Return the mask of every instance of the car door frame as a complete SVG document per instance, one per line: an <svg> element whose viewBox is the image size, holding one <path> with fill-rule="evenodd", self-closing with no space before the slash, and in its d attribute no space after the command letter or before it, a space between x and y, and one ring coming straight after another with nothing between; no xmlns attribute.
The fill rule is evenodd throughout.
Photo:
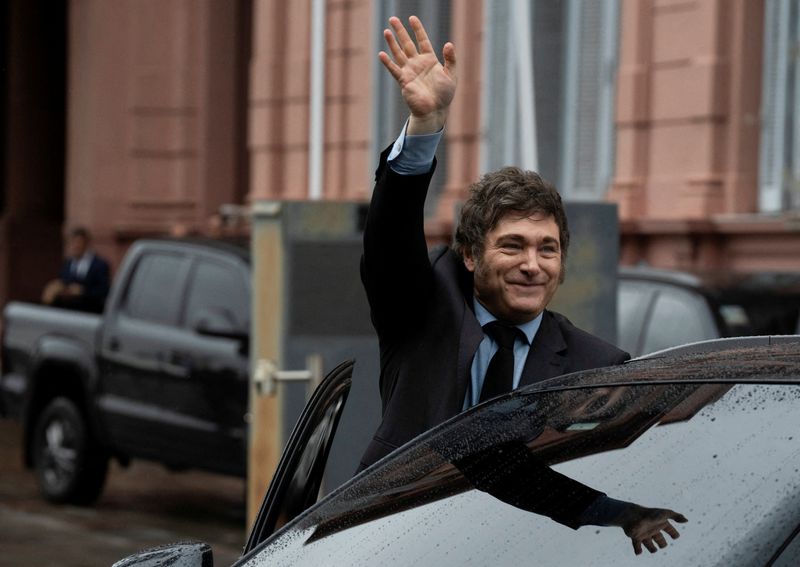
<svg viewBox="0 0 800 567"><path fill-rule="evenodd" d="M349 360L340 364L329 373L315 390L292 431L253 525L243 551L243 558L255 549L281 527L307 509L317 501L332 443L351 388L355 360ZM326 431L317 440L313 439L319 426L327 416ZM306 482L299 487L293 482L298 473L306 472ZM318 441L316 448L309 444L313 441ZM300 488L300 492L292 492L293 488ZM307 449L312 449L313 453L309 454Z"/></svg>

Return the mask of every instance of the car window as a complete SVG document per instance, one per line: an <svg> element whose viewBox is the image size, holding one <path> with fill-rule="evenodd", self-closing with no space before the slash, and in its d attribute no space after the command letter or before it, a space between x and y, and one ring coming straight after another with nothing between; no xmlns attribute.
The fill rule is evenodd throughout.
<svg viewBox="0 0 800 567"><path fill-rule="evenodd" d="M642 353L649 353L687 343L714 338L718 338L719 334L707 303L702 297L687 290L665 286L659 291L645 330Z"/></svg>
<svg viewBox="0 0 800 567"><path fill-rule="evenodd" d="M153 322L177 326L181 294L190 260L184 256L168 254L151 253L141 257L137 263L127 291L124 309L129 316Z"/></svg>
<svg viewBox="0 0 800 567"><path fill-rule="evenodd" d="M632 281L620 280L618 288L617 314L618 318L618 346L633 356L637 356L642 353L640 347L645 319L654 293L653 286Z"/></svg>
<svg viewBox="0 0 800 567"><path fill-rule="evenodd" d="M792 384L673 384L665 385L610 386L551 392L518 393L478 409L434 431L333 494L325 503L304 516L261 551L244 559L247 565L377 564L382 565L524 565L534 556L537 564L554 565L729 565L764 564L794 534L800 509L800 386ZM681 537L651 558L634 556L630 541L619 527L595 525L583 515L599 495L642 507L672 509L687 516L688 523L677 525ZM663 376L694 372L699 366L662 360L647 361ZM787 361L778 348L770 361L776 375L786 371Z"/></svg>
<svg viewBox="0 0 800 567"><path fill-rule="evenodd" d="M189 286L184 319L187 327L195 328L200 321L209 322L221 330L236 331L248 330L249 293L240 272L234 266L206 260L198 261L192 274Z"/></svg>

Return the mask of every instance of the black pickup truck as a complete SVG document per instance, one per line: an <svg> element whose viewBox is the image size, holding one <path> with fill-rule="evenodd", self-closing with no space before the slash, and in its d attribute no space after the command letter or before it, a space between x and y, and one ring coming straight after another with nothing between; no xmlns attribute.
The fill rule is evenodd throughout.
<svg viewBox="0 0 800 567"><path fill-rule="evenodd" d="M130 248L115 279L102 316L22 303L9 303L4 311L0 389L0 413L23 424L25 464L34 469L43 495L52 502L93 503L102 490L111 457L126 465L133 457L154 460L176 469L197 468L244 477L246 468L248 377L248 346L251 290L249 252L245 247L212 241L140 240Z"/></svg>

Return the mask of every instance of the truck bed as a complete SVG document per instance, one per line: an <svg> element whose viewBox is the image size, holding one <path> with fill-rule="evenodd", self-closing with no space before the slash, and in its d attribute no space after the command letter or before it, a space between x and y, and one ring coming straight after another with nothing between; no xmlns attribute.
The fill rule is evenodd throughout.
<svg viewBox="0 0 800 567"><path fill-rule="evenodd" d="M10 302L4 310L4 359L3 376L0 382L0 409L9 417L17 418L27 381L26 377L43 343L50 337L68 337L73 346L85 350L86 356L93 357L95 342L102 320L100 315L20 302Z"/></svg>

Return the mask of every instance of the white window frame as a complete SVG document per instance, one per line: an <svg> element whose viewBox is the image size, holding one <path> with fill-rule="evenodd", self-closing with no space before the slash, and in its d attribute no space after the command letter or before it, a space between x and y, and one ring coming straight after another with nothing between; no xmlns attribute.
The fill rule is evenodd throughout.
<svg viewBox="0 0 800 567"><path fill-rule="evenodd" d="M559 178L554 180L563 196L572 200L602 200L612 180L614 165L614 116L619 26L619 0L608 0L598 3L593 0L565 0L563 4L565 12L562 69L562 97L560 123L559 163L554 168ZM533 96L525 96L525 92L533 92L533 48L530 36L536 14L524 0L484 0L485 39L483 59L484 77L482 94L480 168L484 172L513 164L529 169L538 169L536 104ZM577 109L579 88L588 88L597 93L591 111L598 114L595 131L588 134L596 160L590 184L575 188L580 159L579 143L587 143L587 133L578 131ZM584 11L598 6L602 9L599 28L603 67L594 82L580 76L580 61L584 31L581 15ZM525 50L525 57L518 57L521 48ZM503 102L498 105L498 96Z"/></svg>
<svg viewBox="0 0 800 567"><path fill-rule="evenodd" d="M759 151L759 211L767 214L800 208L800 52L800 8L791 0L767 0L765 7L761 119L761 141Z"/></svg>

